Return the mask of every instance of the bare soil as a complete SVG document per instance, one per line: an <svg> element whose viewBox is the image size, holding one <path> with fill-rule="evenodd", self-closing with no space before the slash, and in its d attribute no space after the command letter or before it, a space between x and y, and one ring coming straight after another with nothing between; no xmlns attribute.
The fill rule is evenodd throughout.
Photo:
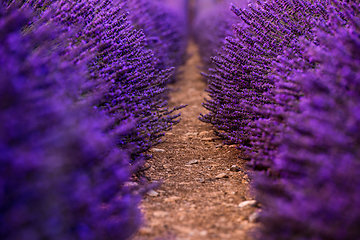
<svg viewBox="0 0 360 240"><path fill-rule="evenodd" d="M245 160L240 159L241 152L232 146L225 145L213 133L211 125L198 120L199 113L207 112L201 105L207 96L205 90L206 84L198 69L201 64L196 45L190 41L188 49L190 57L182 68L183 73L175 84L170 86L171 92L169 102L169 106L178 106L182 104L188 104L187 108L181 109L182 121L166 134L166 141L152 149L151 153L154 157L146 163L151 166L145 175L153 181L162 181L161 186L149 195L145 196L141 206L145 217L143 226L133 240L173 239L180 240L231 239L246 240L251 239L250 232L257 224L252 221L253 214L260 210L254 206L240 207L239 203L253 199L249 190L249 179L244 170ZM237 165L240 170L236 172L230 171L231 165ZM226 174L225 178L216 178L221 173Z"/></svg>

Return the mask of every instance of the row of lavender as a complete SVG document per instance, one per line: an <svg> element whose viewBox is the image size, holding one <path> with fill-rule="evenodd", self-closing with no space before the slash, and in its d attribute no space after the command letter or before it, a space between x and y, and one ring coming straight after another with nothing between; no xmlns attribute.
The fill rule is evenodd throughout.
<svg viewBox="0 0 360 240"><path fill-rule="evenodd" d="M50 0L16 1L0 0L0 186L0 238L9 240L66 239L128 239L139 227L142 218L138 207L142 194L152 187L144 183L137 186L127 184L146 158L144 152L161 141L160 137L178 121L178 115L173 114L174 109L167 109L164 97L167 91L164 87L174 71L167 63L172 58L171 67L180 65L186 42L185 32L177 24L183 20L168 8L152 6L149 1L82 0L78 1ZM158 24L160 30L172 25L178 27L159 36L162 45L150 45L142 30L136 29L132 24L151 33L152 29L147 24ZM167 25L163 27L159 18L150 23L134 17L146 13L146 7L168 17ZM151 49L163 54L156 59ZM134 1L141 5L141 9L133 8Z"/></svg>
<svg viewBox="0 0 360 240"><path fill-rule="evenodd" d="M235 1L227 0L222 1L216 0L197 0L195 6L195 17L192 30L195 41L199 47L199 52L202 59L203 65L203 69L206 73L212 65L211 57L217 54L217 52L221 47L224 43L226 37L232 35L232 31L231 26L238 21L238 17L230 12L229 11L229 4L232 3L236 4L239 7L245 7L246 3L246 0L233 0Z"/></svg>
<svg viewBox="0 0 360 240"><path fill-rule="evenodd" d="M250 168L260 171L254 174L254 185L257 199L263 208L259 220L263 225L256 234L257 239L360 239L360 233L360 128L360 5L357 1L321 0L314 1L296 0L268 0L270 1L253 3L243 10L232 6L232 11L240 18L234 26L234 36L226 38L226 42L217 56L212 58L214 64L208 76L210 99L203 105L209 110L208 114L201 116L201 120L213 124L217 130L217 134L225 138L227 142L236 144L248 154Z"/></svg>

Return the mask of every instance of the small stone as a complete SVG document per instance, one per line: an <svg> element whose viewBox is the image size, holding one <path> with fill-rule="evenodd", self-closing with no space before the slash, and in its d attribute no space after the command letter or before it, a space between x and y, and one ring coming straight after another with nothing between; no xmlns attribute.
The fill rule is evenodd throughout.
<svg viewBox="0 0 360 240"><path fill-rule="evenodd" d="M165 164L162 166L166 169L168 169L172 166L169 164Z"/></svg>
<svg viewBox="0 0 360 240"><path fill-rule="evenodd" d="M229 148L236 148L236 145L229 145Z"/></svg>
<svg viewBox="0 0 360 240"><path fill-rule="evenodd" d="M214 141L214 138L208 137L210 138L201 138L201 141L206 141L211 142L209 141Z"/></svg>
<svg viewBox="0 0 360 240"><path fill-rule="evenodd" d="M214 177L217 179L225 178L229 178L229 176L225 173L221 173L216 176Z"/></svg>
<svg viewBox="0 0 360 240"><path fill-rule="evenodd" d="M204 178L200 178L199 182L201 183L205 183L205 182Z"/></svg>
<svg viewBox="0 0 360 240"><path fill-rule="evenodd" d="M247 218L249 218L249 222L251 223L255 223L256 222L259 220L260 213L261 212L257 211L253 213Z"/></svg>
<svg viewBox="0 0 360 240"><path fill-rule="evenodd" d="M168 212L164 211L155 211L154 213L153 211L153 216L155 217L164 218L162 217L166 217L170 214Z"/></svg>
<svg viewBox="0 0 360 240"><path fill-rule="evenodd" d="M241 183L244 184L248 184L249 182L243 179L242 179Z"/></svg>
<svg viewBox="0 0 360 240"><path fill-rule="evenodd" d="M133 182L129 181L130 182L126 182L125 181L124 186L130 187L134 187L138 186L138 183L137 182Z"/></svg>
<svg viewBox="0 0 360 240"><path fill-rule="evenodd" d="M230 171L234 172L238 172L240 169L237 165L233 165L230 167Z"/></svg>
<svg viewBox="0 0 360 240"><path fill-rule="evenodd" d="M156 148L152 148L151 151L154 152L165 152L165 150L163 149Z"/></svg>
<svg viewBox="0 0 360 240"><path fill-rule="evenodd" d="M192 160L185 164L188 165L198 164L199 161L196 159Z"/></svg>
<svg viewBox="0 0 360 240"><path fill-rule="evenodd" d="M247 217L244 215L241 216L234 221L240 222L244 222L245 221Z"/></svg>
<svg viewBox="0 0 360 240"><path fill-rule="evenodd" d="M257 202L255 201L257 200L247 200L249 201L244 201L238 204L240 205L237 205L241 208L247 207L250 206L255 206Z"/></svg>
<svg viewBox="0 0 360 240"><path fill-rule="evenodd" d="M214 147L216 148L222 148L223 145L221 144L216 146Z"/></svg>
<svg viewBox="0 0 360 240"><path fill-rule="evenodd" d="M170 197L165 199L164 202L169 203L176 202L176 201L181 199L181 198L176 196L172 196Z"/></svg>
<svg viewBox="0 0 360 240"><path fill-rule="evenodd" d="M151 166L150 164L146 162L145 164L144 164L142 169L147 170L147 169L151 168L152 164Z"/></svg>
<svg viewBox="0 0 360 240"><path fill-rule="evenodd" d="M203 131L199 133L199 136L202 137L210 133L207 131Z"/></svg>
<svg viewBox="0 0 360 240"><path fill-rule="evenodd" d="M142 235L148 235L152 233L152 229L148 227L143 227L139 229L139 234Z"/></svg>
<svg viewBox="0 0 360 240"><path fill-rule="evenodd" d="M148 222L148 225L153 228L158 228L156 227L162 226L164 225L163 220L162 218L152 218L151 221Z"/></svg>
<svg viewBox="0 0 360 240"><path fill-rule="evenodd" d="M153 190L151 190L147 192L147 195L152 196L150 197L155 197L159 195L159 193Z"/></svg>
<svg viewBox="0 0 360 240"><path fill-rule="evenodd" d="M191 133L187 133L184 135L189 136L195 136L199 134L197 132L193 132Z"/></svg>

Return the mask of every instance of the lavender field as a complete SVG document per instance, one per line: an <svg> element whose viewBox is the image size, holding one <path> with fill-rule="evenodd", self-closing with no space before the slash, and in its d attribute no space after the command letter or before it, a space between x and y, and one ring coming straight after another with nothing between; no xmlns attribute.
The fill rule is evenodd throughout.
<svg viewBox="0 0 360 240"><path fill-rule="evenodd" d="M39 240L174 239L353 240L360 238L360 2L340 0L271 0L265 1L223 0L0 0L0 240Z"/></svg>

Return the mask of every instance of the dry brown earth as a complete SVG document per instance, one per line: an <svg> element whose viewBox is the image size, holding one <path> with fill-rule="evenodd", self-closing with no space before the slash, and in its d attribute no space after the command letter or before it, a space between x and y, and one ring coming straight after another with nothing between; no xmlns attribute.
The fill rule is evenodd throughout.
<svg viewBox="0 0 360 240"><path fill-rule="evenodd" d="M223 145L221 140L216 138L213 134L211 125L198 120L199 113L206 111L201 105L207 95L205 91L206 84L199 73L198 67L200 62L196 46L190 42L188 52L191 56L183 67L183 73L177 83L170 86L172 90L169 102L171 106L177 106L181 104L188 104L187 108L181 109L182 117L180 124L176 125L173 130L166 134L166 142L155 147L152 151L153 158L146 163L151 165L150 169L146 171L146 176L153 181L162 181L162 185L143 200L141 208L145 216L144 224L133 240L173 239L182 240L228 239L246 240L251 239L248 233L256 224L252 222L254 215L259 209L251 205L240 207L239 203L254 199L249 193L249 177L243 172L245 161L239 158L240 151L231 146ZM235 172L230 170L232 165L237 165L241 171Z"/></svg>

